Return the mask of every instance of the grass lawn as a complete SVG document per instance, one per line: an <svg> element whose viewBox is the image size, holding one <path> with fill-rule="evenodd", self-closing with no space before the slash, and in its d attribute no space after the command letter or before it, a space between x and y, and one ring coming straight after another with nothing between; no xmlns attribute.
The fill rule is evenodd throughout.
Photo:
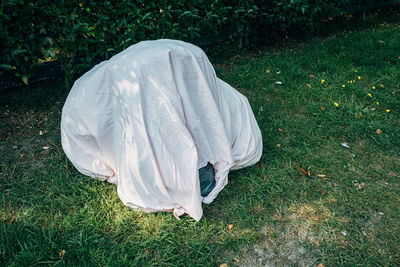
<svg viewBox="0 0 400 267"><path fill-rule="evenodd" d="M219 76L248 97L263 134L264 154L259 164L230 174L229 184L212 204L203 206L205 215L198 223L186 215L180 222L170 213L156 213L148 214L132 211L120 202L114 186L85 177L76 171L64 155L60 145L59 123L62 105L67 93L62 81L43 82L18 91L0 92L0 218L0 265L15 266L29 265L134 266L166 265L173 266L218 266L223 263L233 266L315 266L319 264L326 266L396 266L400 263L400 20L397 14L397 22L383 23L364 29L287 45L279 49L275 46L212 59Z"/></svg>

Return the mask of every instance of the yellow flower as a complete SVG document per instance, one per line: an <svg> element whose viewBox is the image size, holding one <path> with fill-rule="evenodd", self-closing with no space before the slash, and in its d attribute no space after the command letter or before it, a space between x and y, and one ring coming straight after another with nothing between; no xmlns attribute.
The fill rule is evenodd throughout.
<svg viewBox="0 0 400 267"><path fill-rule="evenodd" d="M376 89L376 87L374 86L372 86L372 89Z"/></svg>
<svg viewBox="0 0 400 267"><path fill-rule="evenodd" d="M340 105L336 102L334 102L334 105L337 107Z"/></svg>
<svg viewBox="0 0 400 267"><path fill-rule="evenodd" d="M351 83L353 83L352 79L350 82Z"/></svg>
<svg viewBox="0 0 400 267"><path fill-rule="evenodd" d="M361 76L357 76L358 79L361 79Z"/></svg>
<svg viewBox="0 0 400 267"><path fill-rule="evenodd" d="M323 78L321 81L321 86L325 81Z"/></svg>
<svg viewBox="0 0 400 267"><path fill-rule="evenodd" d="M377 105L379 105L379 102L376 102Z"/></svg>
<svg viewBox="0 0 400 267"><path fill-rule="evenodd" d="M387 109L386 112L390 112L390 109Z"/></svg>
<svg viewBox="0 0 400 267"><path fill-rule="evenodd" d="M369 95L367 96L372 97L372 94L370 93L367 94Z"/></svg>
<svg viewBox="0 0 400 267"><path fill-rule="evenodd" d="M354 71L357 72L357 70Z"/></svg>
<svg viewBox="0 0 400 267"><path fill-rule="evenodd" d="M344 88L345 86L343 83L342 87Z"/></svg>
<svg viewBox="0 0 400 267"><path fill-rule="evenodd" d="M356 82L356 80L353 80L353 82Z"/></svg>

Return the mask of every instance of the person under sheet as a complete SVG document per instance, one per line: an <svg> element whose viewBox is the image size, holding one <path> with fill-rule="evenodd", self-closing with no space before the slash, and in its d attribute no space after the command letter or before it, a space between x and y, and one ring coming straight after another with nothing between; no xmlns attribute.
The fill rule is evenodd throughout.
<svg viewBox="0 0 400 267"><path fill-rule="evenodd" d="M196 220L202 218L202 202L211 203L228 183L228 174L230 170L243 168L259 162L262 152L262 136L247 98L216 76L214 69L204 52L197 46L181 41L165 39L139 42L93 68L75 82L63 107L61 122L61 139L64 152L79 172L91 177L115 183L119 197L126 206L147 212L172 210L177 217L186 213Z"/></svg>

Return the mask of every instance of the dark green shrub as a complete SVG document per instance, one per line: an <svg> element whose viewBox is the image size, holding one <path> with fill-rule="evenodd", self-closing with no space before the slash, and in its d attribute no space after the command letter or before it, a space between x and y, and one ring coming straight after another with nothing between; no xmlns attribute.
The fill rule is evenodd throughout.
<svg viewBox="0 0 400 267"><path fill-rule="evenodd" d="M185 40L197 37L214 35L223 32L229 32L233 38L248 35L253 28L264 29L269 32L287 30L296 25L311 33L316 27L321 17L344 13L349 6L359 6L375 3L382 3L386 1L358 0L319 1L315 0L286 0L282 1L266 0L236 0L232 1L222 0L196 0L188 1L182 0L170 1L166 0L152 1L137 0L133 1L124 0L118 1L70 0L3 0L0 12L0 25L1 51L0 72L11 69L27 83L29 76L33 73L35 66L46 60L71 58L77 56L84 62L91 62L96 56L107 58L141 40L165 38L181 39Z"/></svg>

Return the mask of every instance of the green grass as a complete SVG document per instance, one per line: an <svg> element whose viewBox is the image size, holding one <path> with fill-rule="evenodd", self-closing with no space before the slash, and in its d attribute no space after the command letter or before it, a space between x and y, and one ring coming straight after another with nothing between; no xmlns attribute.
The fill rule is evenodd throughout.
<svg viewBox="0 0 400 267"><path fill-rule="evenodd" d="M5 140L0 142L0 218L0 263L9 266L39 265L82 266L144 266L158 265L181 266L258 265L270 264L279 266L298 265L394 266L400 264L400 61L400 23L397 21L339 35L287 45L279 49L275 46L213 59L219 76L248 97L263 134L264 152L262 159L257 165L231 173L229 184L212 204L203 206L204 216L198 223L187 216L178 222L170 213L146 214L130 210L119 201L114 186L88 178L78 173L63 154L59 139L60 112L67 93L62 81L43 82L18 91L2 92L0 96L1 133L7 133ZM305 176L300 168L311 172ZM345 142L349 145L349 149L340 145ZM359 183L363 189L357 190Z"/></svg>

